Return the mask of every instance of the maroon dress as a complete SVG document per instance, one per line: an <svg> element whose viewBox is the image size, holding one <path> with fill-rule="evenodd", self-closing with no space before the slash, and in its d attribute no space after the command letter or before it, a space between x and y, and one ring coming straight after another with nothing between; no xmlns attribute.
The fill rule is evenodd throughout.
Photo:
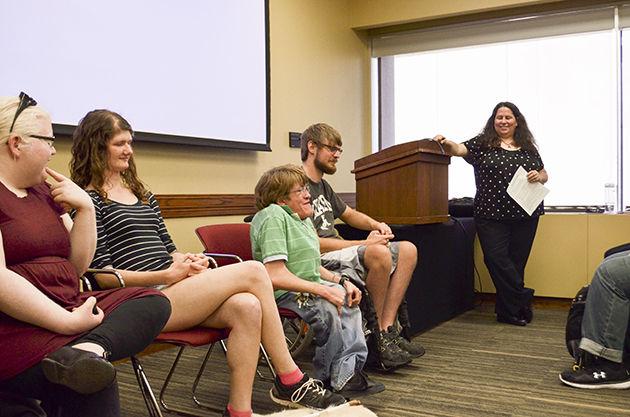
<svg viewBox="0 0 630 417"><path fill-rule="evenodd" d="M70 252L70 237L60 217L64 210L51 199L48 185L42 184L28 189L28 195L21 199L10 191L0 182L0 229L2 236L6 264L8 268L26 279L52 300L67 310L80 306L91 295L97 297L97 304L107 315L124 301L153 294L162 295L158 291L141 288L130 288L93 292L79 292L79 282L76 270L68 259ZM43 357L76 339L83 334L63 335L15 319L0 311L0 381L11 378L39 362Z"/></svg>

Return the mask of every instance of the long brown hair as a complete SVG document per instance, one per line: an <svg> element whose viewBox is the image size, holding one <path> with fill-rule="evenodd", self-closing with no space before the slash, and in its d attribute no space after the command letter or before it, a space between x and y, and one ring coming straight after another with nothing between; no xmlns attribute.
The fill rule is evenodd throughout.
<svg viewBox="0 0 630 417"><path fill-rule="evenodd" d="M129 131L133 136L133 131L130 124L119 114L108 110L100 109L91 111L84 116L79 123L73 134L72 157L70 164L71 179L82 188L93 187L102 198L107 202L107 194L103 189L108 163L108 153L107 146L109 141L117 134L124 131ZM132 155L129 160L129 167L121 175L124 183L141 202L147 202L148 191L137 175L135 163Z"/></svg>
<svg viewBox="0 0 630 417"><path fill-rule="evenodd" d="M537 146L534 138L529 128L525 117L521 112L516 105L510 102L499 102L494 108L483 129L479 136L482 147L487 148L500 146L500 140L494 127L494 120L499 109L503 107L510 109L515 117L517 124L514 134L514 141L516 142L517 146L525 150L532 151L536 150Z"/></svg>

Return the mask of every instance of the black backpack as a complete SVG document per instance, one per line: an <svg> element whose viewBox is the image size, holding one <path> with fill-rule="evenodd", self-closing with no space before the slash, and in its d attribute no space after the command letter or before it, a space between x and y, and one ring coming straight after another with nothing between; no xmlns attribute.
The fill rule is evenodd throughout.
<svg viewBox="0 0 630 417"><path fill-rule="evenodd" d="M582 337L582 323L589 286L587 285L580 289L572 300L567 319L565 334L565 340L567 349L570 355L574 358L575 364L579 365L583 365L590 359L592 355L579 349L579 344Z"/></svg>
<svg viewBox="0 0 630 417"><path fill-rule="evenodd" d="M587 285L580 289L572 300L567 319L565 334L565 340L568 352L572 357L576 358L576 356L582 335L581 327L589 286Z"/></svg>

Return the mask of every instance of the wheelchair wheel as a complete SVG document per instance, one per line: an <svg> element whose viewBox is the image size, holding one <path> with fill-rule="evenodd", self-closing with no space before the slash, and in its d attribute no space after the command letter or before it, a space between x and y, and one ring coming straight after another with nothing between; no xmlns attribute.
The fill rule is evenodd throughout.
<svg viewBox="0 0 630 417"><path fill-rule="evenodd" d="M293 358L297 357L309 347L313 338L312 330L304 320L296 316L297 317L282 317L282 321L285 337L288 347L290 353Z"/></svg>

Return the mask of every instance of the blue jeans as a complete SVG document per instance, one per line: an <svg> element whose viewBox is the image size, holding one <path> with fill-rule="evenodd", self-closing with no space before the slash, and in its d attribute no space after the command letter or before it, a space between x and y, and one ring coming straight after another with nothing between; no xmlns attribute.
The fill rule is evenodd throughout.
<svg viewBox="0 0 630 417"><path fill-rule="evenodd" d="M340 316L335 305L320 297L309 295L306 302L298 304L296 293L289 292L276 299L278 306L293 311L309 324L313 331L314 339L316 345L314 359L315 378L325 381L330 379L331 387L337 390L341 389L354 374L356 370L361 370L366 362L368 350L362 327L362 319L360 309L356 307L350 308L344 305ZM331 284L341 288L336 284Z"/></svg>
<svg viewBox="0 0 630 417"><path fill-rule="evenodd" d="M581 349L614 362L621 363L623 359L624 345L628 334L630 313L630 251L624 251L607 257L598 267L589 288L582 324L582 338L580 344Z"/></svg>

